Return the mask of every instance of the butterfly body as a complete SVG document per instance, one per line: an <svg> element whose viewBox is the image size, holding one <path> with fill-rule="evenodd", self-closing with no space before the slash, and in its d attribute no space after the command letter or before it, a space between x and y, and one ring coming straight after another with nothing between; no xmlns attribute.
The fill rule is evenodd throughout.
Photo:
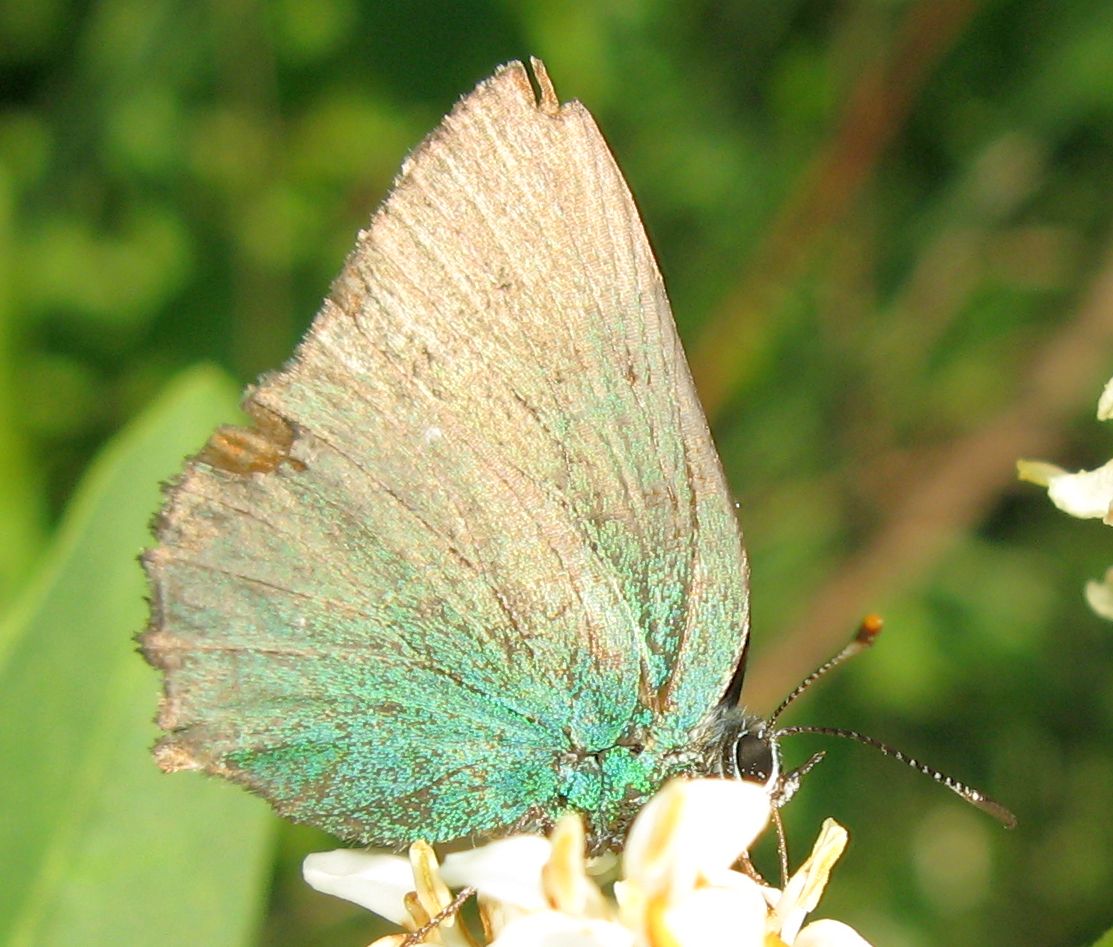
<svg viewBox="0 0 1113 947"><path fill-rule="evenodd" d="M629 192L591 117L578 103L559 104L540 63L534 62L538 96L522 64L508 64L464 99L405 164L392 192L360 238L292 361L248 391L244 404L253 426L218 430L172 486L157 525L158 545L143 558L152 586L152 617L142 651L166 676L157 761L166 770L203 769L262 793L283 814L360 842L397 846L545 827L568 808L583 812L597 847L616 844L640 803L673 774L729 773L738 722L734 710L748 632L747 566L732 502L678 340L660 276Z"/></svg>

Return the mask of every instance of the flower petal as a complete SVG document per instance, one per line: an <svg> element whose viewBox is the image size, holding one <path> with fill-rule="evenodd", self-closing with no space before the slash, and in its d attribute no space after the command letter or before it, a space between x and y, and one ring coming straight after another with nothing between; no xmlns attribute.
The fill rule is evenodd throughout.
<svg viewBox="0 0 1113 947"><path fill-rule="evenodd" d="M454 888L469 886L476 888L479 894L530 911L539 911L549 907L542 888L541 877L543 867L550 857L551 845L548 840L539 836L524 836L515 836L492 842L472 850L453 853L446 856L440 874L445 883Z"/></svg>
<svg viewBox="0 0 1113 947"><path fill-rule="evenodd" d="M692 888L699 877L730 867L740 854L746 852L768 821L771 809L768 794L755 784L737 779L673 779L644 807L635 820L627 839L623 860L625 878L649 895L665 887Z"/></svg>
<svg viewBox="0 0 1113 947"><path fill-rule="evenodd" d="M595 919L578 918L555 911L544 911L523 916L512 921L491 943L491 947L634 947L635 939L631 932L617 923Z"/></svg>
<svg viewBox="0 0 1113 947"><path fill-rule="evenodd" d="M1113 419L1113 378L1106 384L1099 399L1097 413L1098 420L1108 420Z"/></svg>
<svg viewBox="0 0 1113 947"><path fill-rule="evenodd" d="M343 849L333 851L309 854L303 862L303 876L306 882L318 891L351 901L399 925L409 922L410 916L404 904L404 897L415 888L410 862L404 857Z"/></svg>
<svg viewBox="0 0 1113 947"><path fill-rule="evenodd" d="M680 895L673 900L654 903L646 915L647 941L652 944L709 945L728 942L739 947L764 947L767 909L764 896L756 883L739 873L731 872L737 880L734 884L702 887Z"/></svg>
<svg viewBox="0 0 1113 947"><path fill-rule="evenodd" d="M559 820L551 835L552 854L542 871L542 882L547 901L556 909L575 916L605 918L609 914L604 896L593 880L588 877L585 855L585 837L582 819L574 813L568 813Z"/></svg>
<svg viewBox="0 0 1113 947"><path fill-rule="evenodd" d="M451 892L440 876L440 868L436 854L430 844L420 840L411 844L408 854L415 888L415 893L419 909L415 910L414 905L407 905L416 923L420 926L447 909L453 900ZM442 926L452 926L455 917L447 917L441 922Z"/></svg>
<svg viewBox="0 0 1113 947"><path fill-rule="evenodd" d="M1023 459L1019 459L1016 463L1018 479L1044 487L1047 487L1052 477L1068 473L1063 468L1045 461L1035 461Z"/></svg>
<svg viewBox="0 0 1113 947"><path fill-rule="evenodd" d="M794 943L794 947L870 947L869 943L854 929L842 922L829 919L820 919L809 924L803 928Z"/></svg>
<svg viewBox="0 0 1113 947"><path fill-rule="evenodd" d="M830 876L831 869L846 847L848 836L846 830L832 819L826 819L810 856L793 875L787 884L773 914L774 930L779 930L781 938L788 944L793 944L807 914L816 907Z"/></svg>
<svg viewBox="0 0 1113 947"><path fill-rule="evenodd" d="M1085 597L1092 610L1101 617L1113 621L1113 568L1107 570L1104 577L1101 581L1093 580L1087 582L1085 589Z"/></svg>
<svg viewBox="0 0 1113 947"><path fill-rule="evenodd" d="M1113 460L1092 471L1081 471L1077 473L1062 473L1050 475L1048 482L1048 494L1053 503L1064 512L1079 518L1104 518L1109 511L1113 495Z"/></svg>

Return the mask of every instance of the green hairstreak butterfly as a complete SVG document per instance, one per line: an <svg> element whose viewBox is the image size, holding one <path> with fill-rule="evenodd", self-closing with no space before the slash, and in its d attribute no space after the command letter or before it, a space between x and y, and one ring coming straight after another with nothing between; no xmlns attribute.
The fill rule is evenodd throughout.
<svg viewBox="0 0 1113 947"><path fill-rule="evenodd" d="M595 848L617 844L641 803L673 774L716 774L760 779L783 800L799 777L780 772L774 729L737 709L748 636L747 562L730 494L682 352L662 282L631 195L590 114L578 103L559 104L541 62L533 61L536 91L523 64L508 64L466 96L404 164L389 196L363 232L293 360L249 389L244 405L253 425L219 429L171 487L156 526L158 545L143 556L152 587L152 620L141 640L143 653L166 677L156 758L164 770L199 769L227 777L265 796L281 814L349 839L389 846L548 827L566 809L582 812Z"/></svg>

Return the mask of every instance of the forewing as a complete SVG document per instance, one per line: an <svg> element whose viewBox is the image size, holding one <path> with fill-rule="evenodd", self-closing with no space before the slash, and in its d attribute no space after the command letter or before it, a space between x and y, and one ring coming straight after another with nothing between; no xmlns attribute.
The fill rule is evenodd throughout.
<svg viewBox="0 0 1113 947"><path fill-rule="evenodd" d="M440 840L509 826L555 798L559 758L608 748L637 731L669 746L682 740L724 689L746 636L745 562L731 504L677 338L660 277L629 193L591 117L577 102L560 106L538 62L539 100L522 64L507 65L464 99L405 164L390 196L365 230L292 362L249 392L245 405L256 426L219 431L173 487L158 526L159 546L145 556L155 601L144 653L167 672L159 759L166 768L202 768L249 784L285 813L352 838L399 844L418 836Z"/></svg>

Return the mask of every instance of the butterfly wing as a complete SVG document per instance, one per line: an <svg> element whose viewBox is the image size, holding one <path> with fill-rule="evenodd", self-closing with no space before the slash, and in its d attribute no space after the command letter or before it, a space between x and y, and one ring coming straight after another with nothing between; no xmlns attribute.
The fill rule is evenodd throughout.
<svg viewBox="0 0 1113 947"><path fill-rule="evenodd" d="M362 841L399 845L419 836L439 840L512 826L561 797L561 762L610 747L637 728L663 745L679 745L724 690L746 637L745 559L723 476L683 357L661 281L630 194L590 115L577 102L560 106L538 62L539 99L522 64L508 64L466 97L405 163L392 192L359 240L293 361L249 391L244 405L255 426L219 430L172 487L145 564L152 583L152 622L142 641L146 657L166 672L158 760L165 769L199 768L240 781L269 798L282 813Z"/></svg>

